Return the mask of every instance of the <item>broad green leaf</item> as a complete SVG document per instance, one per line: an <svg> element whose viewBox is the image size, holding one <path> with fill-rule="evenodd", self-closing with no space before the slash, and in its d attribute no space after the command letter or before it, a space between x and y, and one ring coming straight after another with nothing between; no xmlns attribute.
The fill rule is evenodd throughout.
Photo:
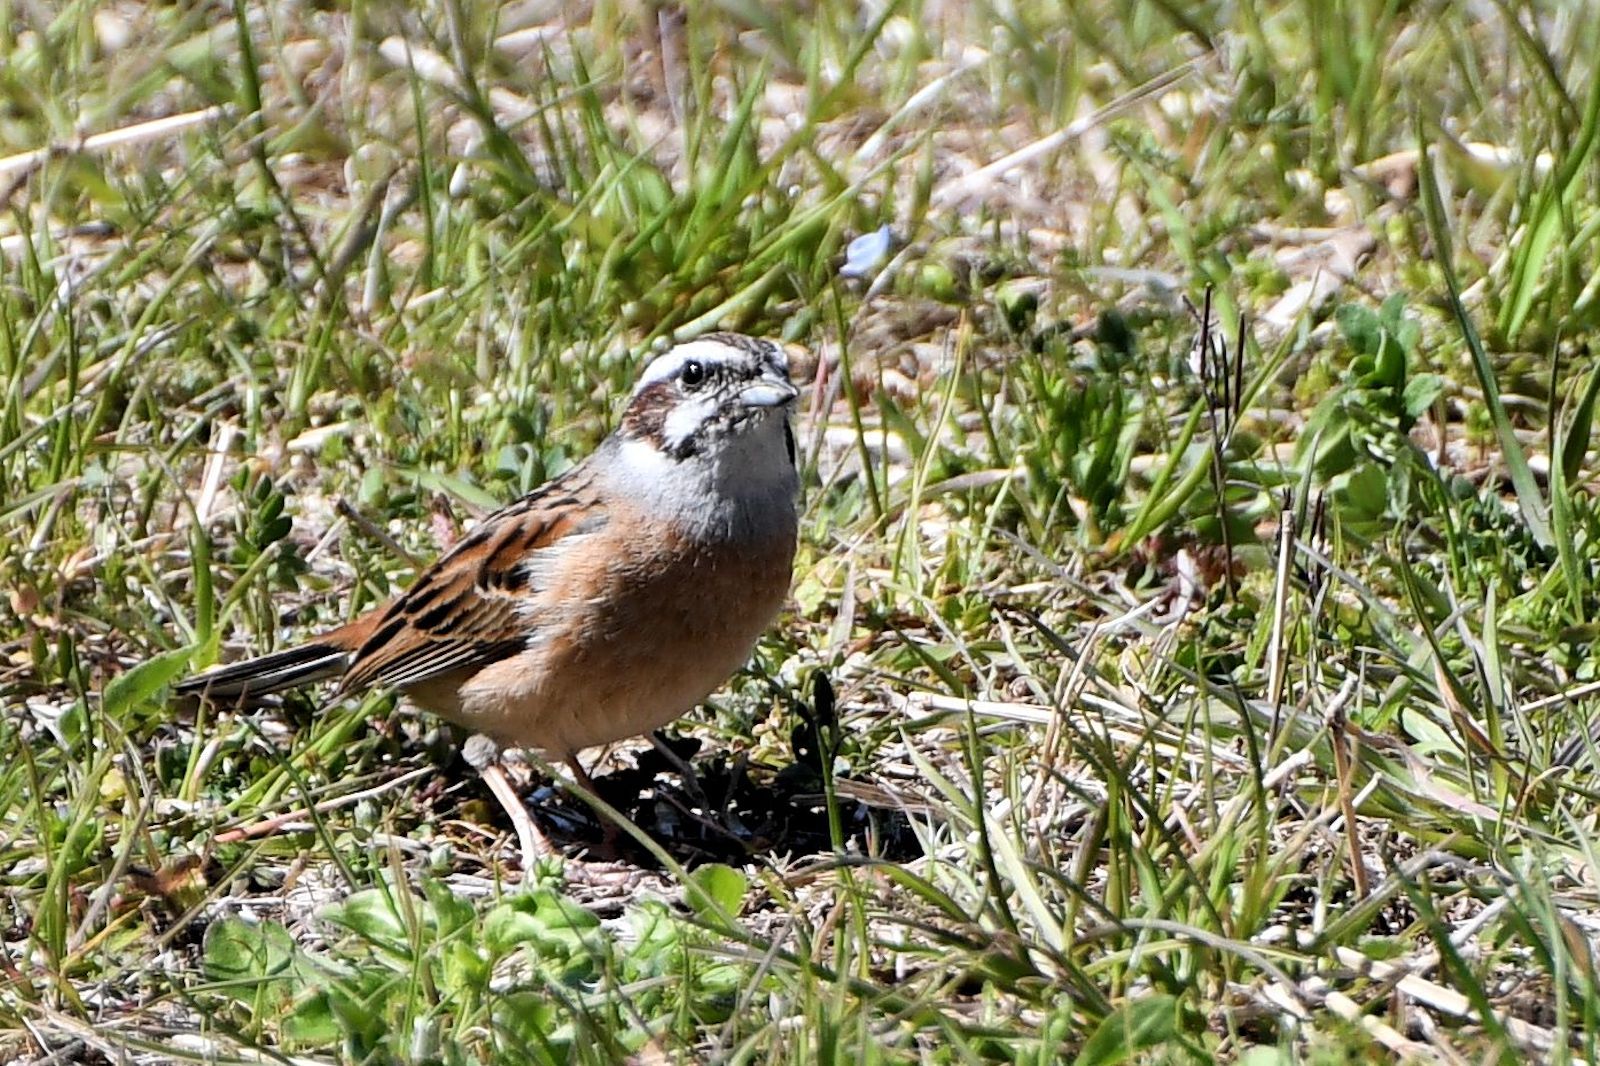
<svg viewBox="0 0 1600 1066"><path fill-rule="evenodd" d="M1403 387L1406 371L1406 359L1404 350L1391 334L1386 331L1380 335L1379 347L1374 360L1373 382L1388 390Z"/></svg>
<svg viewBox="0 0 1600 1066"><path fill-rule="evenodd" d="M409 950L409 938L390 891L375 888L356 892L343 902L322 911L325 920L346 928L374 944L400 951Z"/></svg>
<svg viewBox="0 0 1600 1066"><path fill-rule="evenodd" d="M492 951L504 952L522 944L532 944L544 951L572 954L580 953L589 937L599 926L599 921L591 912L547 888L513 897L491 910L484 920L484 940Z"/></svg>
<svg viewBox="0 0 1600 1066"><path fill-rule="evenodd" d="M1406 414L1412 419L1417 419L1430 409L1444 390L1444 380L1440 375L1428 373L1415 375L1406 381L1403 393L1403 403Z"/></svg>
<svg viewBox="0 0 1600 1066"><path fill-rule="evenodd" d="M1138 1052L1164 1044L1179 1035L1179 1001L1172 995L1155 995L1130 1002L1106 1017L1084 1044L1075 1060L1076 1066L1110 1066L1130 1060Z"/></svg>
<svg viewBox="0 0 1600 1066"><path fill-rule="evenodd" d="M723 916L735 916L739 913L749 881L742 872L723 864L712 863L702 866L692 872L691 879ZM717 921L717 914L698 893L690 892L688 896L688 902L698 916L707 921Z"/></svg>
<svg viewBox="0 0 1600 1066"><path fill-rule="evenodd" d="M471 902L455 895L444 882L429 878L422 885L436 930L440 936L448 935L469 926L475 918L475 910Z"/></svg>
<svg viewBox="0 0 1600 1066"><path fill-rule="evenodd" d="M506 1061L561 1061L558 1053L566 1047L568 1040L557 1038L557 1031L563 1027L563 1021L556 1003L548 995L519 990L499 998L495 1004L494 1015L497 1044Z"/></svg>
<svg viewBox="0 0 1600 1066"><path fill-rule="evenodd" d="M1335 320L1341 333L1356 354L1374 355L1379 351L1381 328L1378 318L1367 306L1347 302L1335 310Z"/></svg>
<svg viewBox="0 0 1600 1066"><path fill-rule="evenodd" d="M191 649L181 649L159 655L138 665L110 680L103 690L102 707L107 717L118 721L131 710L150 701L156 693L182 673L190 661Z"/></svg>
<svg viewBox="0 0 1600 1066"><path fill-rule="evenodd" d="M343 1031L332 1007L330 999L325 991L318 990L300 999L286 1015L282 1023L282 1036L288 1046L309 1048L333 1045L342 1037Z"/></svg>
<svg viewBox="0 0 1600 1066"><path fill-rule="evenodd" d="M203 966L209 979L224 982L254 982L287 975L294 960L296 948L287 930L276 922L250 922L237 918L225 918L213 923L207 928L203 943Z"/></svg>
<svg viewBox="0 0 1600 1066"><path fill-rule="evenodd" d="M1341 513L1353 518L1375 519L1384 514L1388 504L1389 482L1385 470L1373 463L1363 463L1354 470L1335 478L1331 484L1333 497L1340 503Z"/></svg>

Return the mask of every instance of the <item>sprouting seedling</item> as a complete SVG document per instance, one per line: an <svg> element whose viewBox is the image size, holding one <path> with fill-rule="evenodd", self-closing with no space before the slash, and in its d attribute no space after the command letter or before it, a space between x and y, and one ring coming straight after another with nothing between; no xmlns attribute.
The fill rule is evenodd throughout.
<svg viewBox="0 0 1600 1066"><path fill-rule="evenodd" d="M1235 342L1231 347L1213 317L1213 290L1208 285L1201 308L1197 308L1185 297L1184 301L1189 310L1199 321L1199 330L1189 357L1190 369L1200 381L1208 407L1219 452L1225 451L1231 440L1241 410L1243 387L1243 354L1246 323L1241 312Z"/></svg>
<svg viewBox="0 0 1600 1066"><path fill-rule="evenodd" d="M1230 597L1235 591L1234 551L1226 513L1227 470L1225 456L1238 422L1243 392L1243 360L1246 322L1241 312L1235 341L1231 348L1213 319L1213 290L1208 286L1200 309L1184 298L1189 310L1199 318L1199 330L1190 354L1190 367L1200 381L1210 420L1213 437L1211 459L1220 530L1225 558L1224 579Z"/></svg>

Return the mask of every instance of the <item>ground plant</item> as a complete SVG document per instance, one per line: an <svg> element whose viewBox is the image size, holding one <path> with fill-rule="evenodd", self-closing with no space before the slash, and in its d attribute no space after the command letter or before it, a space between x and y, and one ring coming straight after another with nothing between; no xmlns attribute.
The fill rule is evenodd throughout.
<svg viewBox="0 0 1600 1066"><path fill-rule="evenodd" d="M1600 7L1589 0L976 0L775 3L483 0L156 4L0 1L0 1062L419 1063L622 1062L1594 1062L1600 1055L1600 575L1595 344L1600 332ZM745 670L661 738L589 753L598 805L532 752L510 768L561 856L529 861L448 727L384 693L342 700L314 691L237 709L178 700L172 683L211 664L281 647L383 602L487 512L567 469L611 429L635 372L654 352L717 328L781 339L803 390L796 421L804 516L791 600Z"/></svg>

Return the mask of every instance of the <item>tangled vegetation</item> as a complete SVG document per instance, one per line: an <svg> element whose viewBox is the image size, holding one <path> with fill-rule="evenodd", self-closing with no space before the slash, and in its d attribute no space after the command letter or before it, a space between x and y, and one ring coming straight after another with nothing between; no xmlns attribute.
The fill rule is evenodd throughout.
<svg viewBox="0 0 1600 1066"><path fill-rule="evenodd" d="M1600 10L1586 0L969 3L262 3L12 5L0 27L0 445L0 1060L24 1062L1115 1062L1595 1061L1600 557L1593 435L1600 300ZM510 827L457 755L459 736L386 694L323 705L315 693L244 712L185 707L169 690L189 670L298 639L387 598L479 515L567 468L607 432L634 371L654 349L717 327L781 337L807 385L797 426L807 499L791 604L744 673L667 734L694 779L643 743L589 756L604 800L638 830L605 857L598 817L535 757L513 768L565 858L523 869Z"/></svg>

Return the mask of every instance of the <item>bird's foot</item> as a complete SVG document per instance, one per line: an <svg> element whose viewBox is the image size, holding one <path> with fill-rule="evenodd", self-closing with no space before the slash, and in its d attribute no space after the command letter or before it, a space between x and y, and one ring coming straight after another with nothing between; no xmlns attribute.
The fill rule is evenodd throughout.
<svg viewBox="0 0 1600 1066"><path fill-rule="evenodd" d="M551 842L534 822L501 761L499 747L490 737L476 733L463 744L462 755L478 772L508 816L517 835L522 868L526 879L538 861L557 854Z"/></svg>

